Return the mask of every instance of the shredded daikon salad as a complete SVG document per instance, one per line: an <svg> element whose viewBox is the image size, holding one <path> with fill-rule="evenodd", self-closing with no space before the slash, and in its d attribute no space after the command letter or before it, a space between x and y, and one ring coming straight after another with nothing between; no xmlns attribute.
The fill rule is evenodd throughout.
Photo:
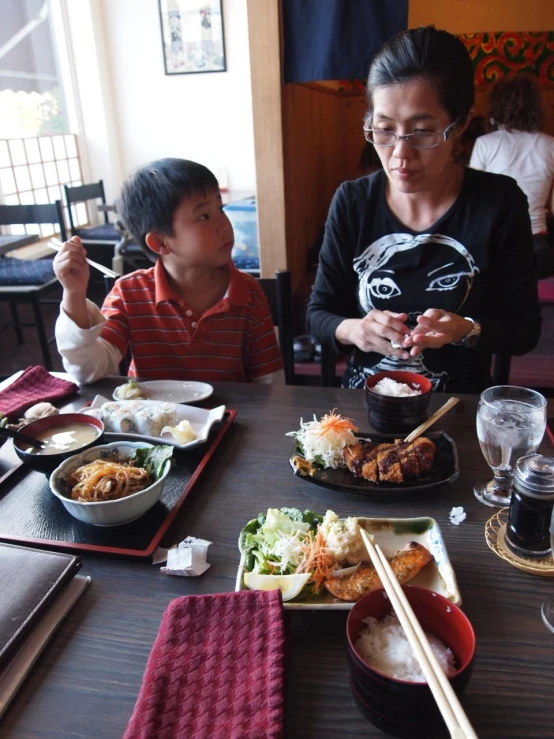
<svg viewBox="0 0 554 739"><path fill-rule="evenodd" d="M358 429L350 419L340 416L335 409L318 420L314 414L314 420L305 422L301 418L300 425L300 430L286 434L295 438L306 460L310 462L314 462L322 467L336 469L344 465L344 449L360 441L353 435Z"/></svg>

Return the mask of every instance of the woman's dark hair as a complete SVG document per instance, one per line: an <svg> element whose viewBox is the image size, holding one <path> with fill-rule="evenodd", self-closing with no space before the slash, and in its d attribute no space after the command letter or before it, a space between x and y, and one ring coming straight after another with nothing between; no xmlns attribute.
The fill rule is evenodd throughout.
<svg viewBox="0 0 554 739"><path fill-rule="evenodd" d="M500 125L509 130L527 131L529 132L541 130L544 122L544 113L541 96L535 79L527 74L519 74L514 77L502 79L494 84L491 90L489 98L490 117L494 120L495 124Z"/></svg>
<svg viewBox="0 0 554 739"><path fill-rule="evenodd" d="M464 123L474 102L473 66L468 52L460 39L445 31L435 29L432 25L403 31L387 41L373 59L370 67L366 91L369 105L369 116L373 111L372 93L378 87L403 83L417 78L428 80L437 92L441 104L450 115L453 122Z"/></svg>
<svg viewBox="0 0 554 739"><path fill-rule="evenodd" d="M211 171L202 165L192 161L175 158L166 158L146 164L135 171L123 185L117 205L121 220L136 242L150 255L152 254L146 245L145 236L150 232L173 235L173 218L175 211L183 200L199 193L205 193L220 189L217 180Z"/></svg>

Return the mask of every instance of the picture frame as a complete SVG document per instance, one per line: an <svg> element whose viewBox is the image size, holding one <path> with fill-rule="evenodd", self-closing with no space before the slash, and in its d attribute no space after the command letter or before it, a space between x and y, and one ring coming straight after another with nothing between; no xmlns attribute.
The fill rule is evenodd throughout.
<svg viewBox="0 0 554 739"><path fill-rule="evenodd" d="M226 71L226 64L222 0L158 0L165 71L165 75L189 74Z"/></svg>

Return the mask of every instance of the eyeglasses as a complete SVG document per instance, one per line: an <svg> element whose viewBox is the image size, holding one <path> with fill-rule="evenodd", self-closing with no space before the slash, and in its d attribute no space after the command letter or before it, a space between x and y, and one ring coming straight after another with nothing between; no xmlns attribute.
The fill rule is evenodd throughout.
<svg viewBox="0 0 554 739"><path fill-rule="evenodd" d="M456 127L456 121L447 127L443 133L431 132L417 132L410 134L400 136L392 132L381 129L376 129L364 126L364 135L366 140L376 146L391 147L395 146L399 140L405 140L411 148L418 149L429 149L437 147L441 143L446 142Z"/></svg>

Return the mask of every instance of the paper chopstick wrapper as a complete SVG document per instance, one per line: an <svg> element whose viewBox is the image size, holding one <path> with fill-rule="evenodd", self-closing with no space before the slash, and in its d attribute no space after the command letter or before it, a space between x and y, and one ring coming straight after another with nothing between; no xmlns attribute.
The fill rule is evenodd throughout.
<svg viewBox="0 0 554 739"><path fill-rule="evenodd" d="M178 545L167 550L158 549L154 556L153 563L157 564L166 560L166 565L159 570L164 574L169 575L189 577L199 576L205 572L211 565L207 562L207 555L208 547L212 544L209 541L190 536L181 541ZM162 558L164 551L167 557Z"/></svg>

